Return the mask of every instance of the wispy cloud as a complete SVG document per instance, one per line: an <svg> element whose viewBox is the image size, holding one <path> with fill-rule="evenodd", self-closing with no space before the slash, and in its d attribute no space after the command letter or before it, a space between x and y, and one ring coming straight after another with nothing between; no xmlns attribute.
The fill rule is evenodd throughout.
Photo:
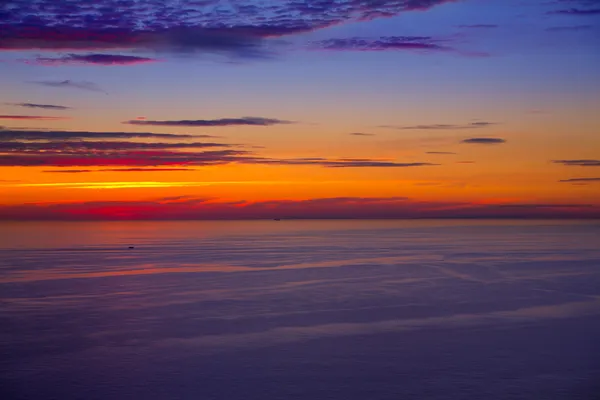
<svg viewBox="0 0 600 400"><path fill-rule="evenodd" d="M49 65L86 64L108 66L117 66L150 63L159 61L158 59L145 57L126 55L104 54L95 53L97 54L87 54L83 55L77 54L70 54L58 57L39 57L32 61L27 61L25 62L43 65Z"/></svg>
<svg viewBox="0 0 600 400"><path fill-rule="evenodd" d="M32 81L32 83L44 86L60 88L71 88L89 91L100 92L107 93L96 84L92 82L86 81L60 80L48 80L46 81Z"/></svg>
<svg viewBox="0 0 600 400"><path fill-rule="evenodd" d="M589 182L600 182L600 177L595 177L593 178L573 178L561 180L558 182L564 182L577 183L582 182L580 183Z"/></svg>
<svg viewBox="0 0 600 400"><path fill-rule="evenodd" d="M572 8L568 9L565 9L547 12L550 14L569 15L576 16L587 16L600 15L600 8L585 9L581 8Z"/></svg>
<svg viewBox="0 0 600 400"><path fill-rule="evenodd" d="M109 169L97 169L93 170L83 169L69 169L47 170L41 172L48 173L81 173L104 172L162 172L185 171L196 171L196 169L190 168L113 168Z"/></svg>
<svg viewBox="0 0 600 400"><path fill-rule="evenodd" d="M291 124L295 122L277 119L260 117L242 117L240 118L225 118L208 120L204 119L200 120L166 120L161 121L141 119L136 119L122 122L126 124L139 125L164 126L175 126L198 127L207 127L230 126L242 125L255 126L269 126L283 124Z"/></svg>
<svg viewBox="0 0 600 400"><path fill-rule="evenodd" d="M27 108L43 109L54 110L67 110L72 108L70 107L59 105L39 104L33 103L6 103L9 105L22 107Z"/></svg>
<svg viewBox="0 0 600 400"><path fill-rule="evenodd" d="M77 131L32 130L7 129L0 128L0 141L58 141L88 139L96 140L111 139L126 139L145 138L168 139L187 139L212 138L215 136L207 135L171 134L136 132L101 132Z"/></svg>
<svg viewBox="0 0 600 400"><path fill-rule="evenodd" d="M565 160L554 160L552 161L553 163L562 164L566 166L575 166L592 167L596 167L600 166L600 160L590 159L569 159Z"/></svg>
<svg viewBox="0 0 600 400"><path fill-rule="evenodd" d="M206 142L189 142L171 143L149 142L119 141L68 141L60 140L58 141L41 142L19 141L8 141L4 142L0 141L0 152L9 152L34 153L40 152L49 153L47 152L57 151L61 154L69 154L92 151L92 152L103 151L142 150L173 149L206 148L223 147L233 147L233 145L220 143Z"/></svg>
<svg viewBox="0 0 600 400"><path fill-rule="evenodd" d="M44 116L19 115L0 115L0 119L13 120L46 120L44 121L60 120L71 119L67 117Z"/></svg>
<svg viewBox="0 0 600 400"><path fill-rule="evenodd" d="M336 159L314 158L298 158L296 159L285 159L279 160L275 159L255 160L250 160L250 163L274 165L309 165L322 166L328 168L363 168L367 167L386 168L404 168L413 167L436 166L440 164L424 162L411 162L407 163L383 160L363 159Z"/></svg>
<svg viewBox="0 0 600 400"><path fill-rule="evenodd" d="M550 27L546 29L546 31L553 32L571 32L586 31L591 29L594 27L591 25L576 25L574 26L562 26Z"/></svg>
<svg viewBox="0 0 600 400"><path fill-rule="evenodd" d="M371 133L355 132L351 132L353 133L349 133L349 135L354 136L375 136L375 134Z"/></svg>
<svg viewBox="0 0 600 400"><path fill-rule="evenodd" d="M425 153L427 154L438 155L455 155L458 154L454 152L442 151L429 151Z"/></svg>
<svg viewBox="0 0 600 400"><path fill-rule="evenodd" d="M363 38L359 37L343 38L336 38L313 42L311 44L314 48L337 51L385 51L394 50L398 51L402 50L419 51L447 51L452 49L440 44L440 41L431 37L423 36L387 36L378 38Z"/></svg>
<svg viewBox="0 0 600 400"><path fill-rule="evenodd" d="M391 125L381 125L380 128L386 128L404 130L452 130L475 129L479 129L484 128L498 124L497 123L481 121L479 122L474 122L466 124L434 124L412 125L407 126Z"/></svg>
<svg viewBox="0 0 600 400"><path fill-rule="evenodd" d="M506 143L506 140L501 138L478 137L477 137L475 138L470 138L462 140L461 143L474 144L499 144Z"/></svg>
<svg viewBox="0 0 600 400"><path fill-rule="evenodd" d="M499 26L500 25L492 24L465 24L463 25L459 25L460 28L475 29L489 29L498 28Z"/></svg>

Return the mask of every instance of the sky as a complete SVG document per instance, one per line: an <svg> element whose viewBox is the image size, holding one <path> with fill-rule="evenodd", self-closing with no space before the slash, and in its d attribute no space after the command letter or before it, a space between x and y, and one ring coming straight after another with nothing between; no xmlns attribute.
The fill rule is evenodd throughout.
<svg viewBox="0 0 600 400"><path fill-rule="evenodd" d="M491 218L495 217L600 218L600 0L164 0L7 0L0 5L0 220L37 220L305 218Z"/></svg>

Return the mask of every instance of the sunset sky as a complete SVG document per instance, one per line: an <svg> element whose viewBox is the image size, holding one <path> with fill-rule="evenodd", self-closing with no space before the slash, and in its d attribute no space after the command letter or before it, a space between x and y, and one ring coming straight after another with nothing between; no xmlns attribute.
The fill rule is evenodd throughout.
<svg viewBox="0 0 600 400"><path fill-rule="evenodd" d="M600 0L115 0L10 0L0 3L0 219L165 219L317 217L347 218L484 217L600 217Z"/></svg>

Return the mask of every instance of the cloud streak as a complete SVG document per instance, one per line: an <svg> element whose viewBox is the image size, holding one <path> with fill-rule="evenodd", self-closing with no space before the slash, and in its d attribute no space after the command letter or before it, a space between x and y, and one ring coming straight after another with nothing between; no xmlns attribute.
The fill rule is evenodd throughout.
<svg viewBox="0 0 600 400"><path fill-rule="evenodd" d="M141 142L115 141L64 141L41 142L22 142L14 141L0 142L0 152L10 152L33 153L42 152L46 153L54 151L60 152L60 154L71 154L90 151L94 152L101 151L143 150L170 149L205 148L222 147L232 147L232 145L219 143L205 142L177 143Z"/></svg>
<svg viewBox="0 0 600 400"><path fill-rule="evenodd" d="M109 169L97 169L93 170L83 169L69 169L49 170L41 171L47 173L68 173L72 174L81 173L104 172L162 172L185 171L196 171L195 169L189 168L113 168Z"/></svg>
<svg viewBox="0 0 600 400"><path fill-rule="evenodd" d="M591 178L573 178L561 180L558 182L577 183L596 182L600 182L600 177L595 177Z"/></svg>
<svg viewBox="0 0 600 400"><path fill-rule="evenodd" d="M470 138L462 140L461 143L472 144L481 144L485 145L492 144L499 144L506 143L506 140L501 138L478 137L477 137L475 138Z"/></svg>
<svg viewBox="0 0 600 400"><path fill-rule="evenodd" d="M569 15L574 16L589 16L600 15L600 8L591 9L575 8L571 8L569 9L565 9L553 11L552 11L547 14Z"/></svg>
<svg viewBox="0 0 600 400"><path fill-rule="evenodd" d="M591 25L577 25L575 26L562 26L550 27L546 29L546 31L551 32L573 32L586 31L591 29L594 27Z"/></svg>
<svg viewBox="0 0 600 400"><path fill-rule="evenodd" d="M92 82L86 81L60 80L47 80L45 81L32 81L31 83L44 86L58 88L70 88L88 91L107 93L96 84Z"/></svg>
<svg viewBox="0 0 600 400"><path fill-rule="evenodd" d="M153 58L125 55L103 54L87 54L83 55L75 54L70 54L59 57L39 57L32 61L26 61L29 63L33 63L41 65L47 65L51 66L56 65L79 65L84 64L106 66L118 66L139 64L152 63L160 60Z"/></svg>
<svg viewBox="0 0 600 400"><path fill-rule="evenodd" d="M389 125L385 125L379 126L382 128L386 128L402 130L454 130L475 129L479 129L486 128L490 126L496 125L496 123L490 122L480 121L482 122L476 122L465 124L433 124L411 125L407 126Z"/></svg>
<svg viewBox="0 0 600 400"><path fill-rule="evenodd" d="M571 166L594 167L600 167L600 160L590 159L568 159L566 160L555 160L551 161L554 163L561 164L567 166Z"/></svg>
<svg viewBox="0 0 600 400"><path fill-rule="evenodd" d="M65 131L43 130L26 130L4 129L0 128L0 141L57 141L90 139L94 140L113 139L139 139L143 138L168 139L176 140L185 139L214 138L214 136L208 135L174 134L151 133L143 132L102 132L80 131Z"/></svg>
<svg viewBox="0 0 600 400"><path fill-rule="evenodd" d="M320 41L312 42L312 47L319 49L335 51L427 51L432 52L447 51L451 50L449 47L443 46L436 40L431 37L423 36L388 36L377 38L363 38L359 37L330 39Z"/></svg>
<svg viewBox="0 0 600 400"><path fill-rule="evenodd" d="M17 106L27 108L42 109L55 110L59 110L59 111L71 109L71 107L70 107L59 105L39 104L33 103L6 103L13 106Z"/></svg>
<svg viewBox="0 0 600 400"><path fill-rule="evenodd" d="M211 127L234 126L268 126L284 124L291 124L295 122L284 120L260 117L242 117L240 118L227 118L207 120L174 120L160 121L154 120L136 119L122 122L126 124L150 126L174 126L197 127Z"/></svg>
<svg viewBox="0 0 600 400"><path fill-rule="evenodd" d="M0 119L11 120L41 120L48 121L59 120L63 120L70 119L69 117L65 117L45 116L41 116L21 115L0 115Z"/></svg>

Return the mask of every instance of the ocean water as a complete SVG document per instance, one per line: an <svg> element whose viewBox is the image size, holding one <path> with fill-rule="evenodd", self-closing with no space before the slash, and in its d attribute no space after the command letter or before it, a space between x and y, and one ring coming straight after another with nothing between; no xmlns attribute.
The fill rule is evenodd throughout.
<svg viewBox="0 0 600 400"><path fill-rule="evenodd" d="M0 223L0 399L140 399L315 400L491 399L600 400L600 221L283 221L174 222Z"/></svg>

